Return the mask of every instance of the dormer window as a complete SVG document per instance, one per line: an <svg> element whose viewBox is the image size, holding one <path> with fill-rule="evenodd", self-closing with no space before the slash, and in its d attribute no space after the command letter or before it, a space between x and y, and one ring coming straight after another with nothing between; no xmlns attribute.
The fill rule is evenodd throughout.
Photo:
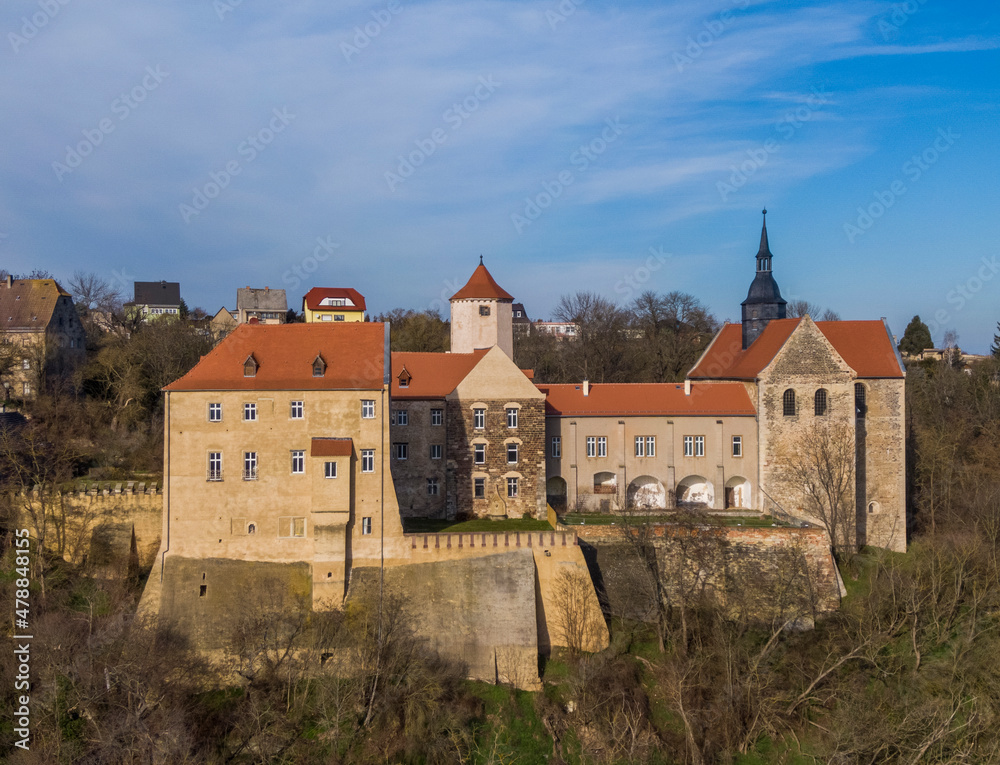
<svg viewBox="0 0 1000 765"><path fill-rule="evenodd" d="M318 354L312 365L312 371L313 377L324 377L326 368L327 365L321 354Z"/></svg>
<svg viewBox="0 0 1000 765"><path fill-rule="evenodd" d="M398 376L399 386L401 388L407 388L412 378L408 371L404 368Z"/></svg>
<svg viewBox="0 0 1000 765"><path fill-rule="evenodd" d="M258 363L253 354L251 354L244 363L244 377L255 377L258 369Z"/></svg>

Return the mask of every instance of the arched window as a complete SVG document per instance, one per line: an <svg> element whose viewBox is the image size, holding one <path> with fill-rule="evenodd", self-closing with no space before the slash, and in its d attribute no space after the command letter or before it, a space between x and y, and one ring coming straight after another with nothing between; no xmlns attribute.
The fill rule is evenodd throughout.
<svg viewBox="0 0 1000 765"><path fill-rule="evenodd" d="M856 417L863 418L866 416L867 407L866 400L866 391L864 385L860 383L855 383L855 399Z"/></svg>
<svg viewBox="0 0 1000 765"><path fill-rule="evenodd" d="M826 414L827 410L827 391L824 389L818 389L814 396L814 412L815 416L822 416Z"/></svg>
<svg viewBox="0 0 1000 765"><path fill-rule="evenodd" d="M783 412L784 416L794 416L796 413L795 391L791 389L787 389L783 395Z"/></svg>

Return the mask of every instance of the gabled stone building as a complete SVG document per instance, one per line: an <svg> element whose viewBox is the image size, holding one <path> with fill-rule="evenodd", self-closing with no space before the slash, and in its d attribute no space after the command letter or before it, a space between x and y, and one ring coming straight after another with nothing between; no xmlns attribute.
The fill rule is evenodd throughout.
<svg viewBox="0 0 1000 765"><path fill-rule="evenodd" d="M85 354L86 334L75 309L71 296L53 279L15 279L9 275L0 284L0 355L6 367L2 393L3 397L28 398L34 396L47 371L56 368L74 365L83 359Z"/></svg>

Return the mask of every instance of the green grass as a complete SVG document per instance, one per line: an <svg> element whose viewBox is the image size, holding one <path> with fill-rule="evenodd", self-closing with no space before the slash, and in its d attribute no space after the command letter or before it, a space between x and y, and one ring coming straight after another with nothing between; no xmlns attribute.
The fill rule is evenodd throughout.
<svg viewBox="0 0 1000 765"><path fill-rule="evenodd" d="M629 521L635 525L650 523L663 523L694 522L708 525L758 527L787 526L789 525L770 516L721 516L705 515L694 518L690 515L660 514L658 515L630 516ZM568 513L560 517L560 521L567 525L621 525L621 516L614 514L586 513Z"/></svg>
<svg viewBox="0 0 1000 765"><path fill-rule="evenodd" d="M524 519L505 519L501 520L479 519L459 522L445 520L412 518L403 520L404 533L461 533L519 531L529 532L534 531L551 531L552 527L546 520Z"/></svg>

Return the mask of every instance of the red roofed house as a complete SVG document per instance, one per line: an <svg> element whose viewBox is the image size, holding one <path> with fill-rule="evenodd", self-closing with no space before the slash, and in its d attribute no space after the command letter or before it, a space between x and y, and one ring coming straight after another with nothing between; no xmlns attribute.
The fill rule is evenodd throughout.
<svg viewBox="0 0 1000 765"><path fill-rule="evenodd" d="M378 322L336 326L312 324L239 325L188 373L165 388L165 457L164 524L159 566L153 570L144 600L208 648L225 642L233 605L242 602L241 593L269 579L315 603L342 604L352 567L380 565L381 537L401 538L402 531L392 481L388 479L389 442L388 327Z"/></svg>
<svg viewBox="0 0 1000 765"><path fill-rule="evenodd" d="M901 551L906 547L905 476L904 367L885 321L814 321L809 317L785 319L785 305L771 272L771 255L765 224L757 257L757 273L743 307L743 323L724 325L688 375L694 386L743 384L757 413L758 479L763 497L762 510L778 506L790 514L821 521L803 481L803 457L818 459L830 457L839 449L843 459L832 460L837 469L831 480L813 480L821 491L836 483L850 508L843 518L832 518L836 546L873 545Z"/></svg>
<svg viewBox="0 0 1000 765"><path fill-rule="evenodd" d="M364 296L352 288L326 288L316 287L309 290L303 298L303 315L306 323L321 322L363 322L365 318L366 305Z"/></svg>
<svg viewBox="0 0 1000 765"><path fill-rule="evenodd" d="M756 412L744 385L641 384L590 384L586 381L578 385L538 385L546 397L547 492L551 505L587 510L618 511L627 505L642 508L671 508L677 505L725 509L757 507Z"/></svg>

